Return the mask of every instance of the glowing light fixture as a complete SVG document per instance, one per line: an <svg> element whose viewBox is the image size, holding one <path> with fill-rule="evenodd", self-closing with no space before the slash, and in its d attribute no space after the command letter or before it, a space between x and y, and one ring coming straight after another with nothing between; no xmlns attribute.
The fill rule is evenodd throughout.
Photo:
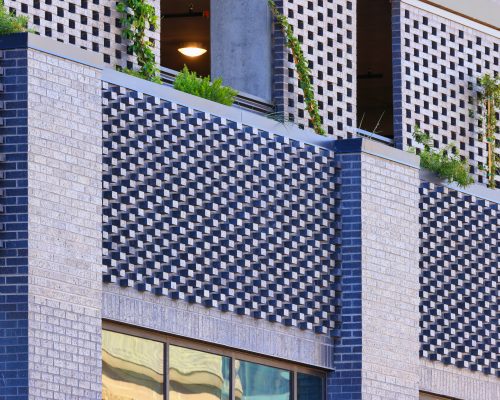
<svg viewBox="0 0 500 400"><path fill-rule="evenodd" d="M208 49L205 49L201 43L195 42L190 42L188 43L183 43L179 49L178 47L178 51L185 56L193 58L198 57L206 53Z"/></svg>

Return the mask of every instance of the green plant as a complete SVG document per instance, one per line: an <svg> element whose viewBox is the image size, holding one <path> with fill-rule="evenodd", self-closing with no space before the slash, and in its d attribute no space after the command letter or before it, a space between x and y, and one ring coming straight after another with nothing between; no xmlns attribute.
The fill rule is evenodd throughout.
<svg viewBox="0 0 500 400"><path fill-rule="evenodd" d="M222 85L222 79L218 78L211 82L210 77L198 77L196 73L188 70L187 66L184 66L183 70L176 77L173 87L178 90L188 93L213 101L226 105L232 105L238 92L230 87Z"/></svg>
<svg viewBox="0 0 500 400"><path fill-rule="evenodd" d="M9 12L4 5L3 0L0 0L0 35L5 35L15 33L32 31L28 29L28 16L16 16L13 12Z"/></svg>
<svg viewBox="0 0 500 400"><path fill-rule="evenodd" d="M303 92L307 110L309 114L311 123L315 132L321 135L327 135L322 124L322 120L319 112L318 103L315 98L314 89L311 80L311 72L306 59L305 59L301 44L298 38L294 35L293 28L286 17L279 11L274 1L272 0L268 0L268 3L271 10L284 35L287 46L291 51L299 78L299 86Z"/></svg>
<svg viewBox="0 0 500 400"><path fill-rule="evenodd" d="M496 140L497 120L496 113L500 106L500 77L495 77L485 74L478 81L479 88L478 97L482 110L482 114L479 121L483 129L480 135L480 140L486 140L488 151L488 162L484 169L487 173L488 183L489 188L496 188L495 176L500 166L500 158L497 153Z"/></svg>
<svg viewBox="0 0 500 400"><path fill-rule="evenodd" d="M451 182L455 182L462 188L474 183L474 179L470 176L469 171L468 161L460 157L457 153L457 149L455 144L451 144L441 150L437 150L432 147L432 140L429 134L422 131L418 125L415 126L413 136L416 142L423 146L419 154L421 167L429 170L437 174L438 176ZM415 153L415 148L411 150Z"/></svg>
<svg viewBox="0 0 500 400"><path fill-rule="evenodd" d="M159 69L156 63L155 56L153 49L154 45L146 36L146 31L152 28L158 29L157 17L155 8L145 0L120 0L116 6L117 11L123 15L120 20L122 27L122 31L124 38L130 42L128 47L137 58L137 62L140 67L138 71L127 69L122 69L122 71L157 83L161 83L159 76Z"/></svg>

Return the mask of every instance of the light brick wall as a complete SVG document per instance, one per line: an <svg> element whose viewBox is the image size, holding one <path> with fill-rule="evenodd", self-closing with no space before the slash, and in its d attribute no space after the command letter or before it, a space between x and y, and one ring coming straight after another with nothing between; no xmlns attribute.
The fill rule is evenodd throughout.
<svg viewBox="0 0 500 400"><path fill-rule="evenodd" d="M100 73L94 68L28 48L28 198L29 284L29 399L96 399L100 397L101 365L100 349L101 326L101 232L102 228L101 149L101 89Z"/></svg>
<svg viewBox="0 0 500 400"><path fill-rule="evenodd" d="M363 400L418 399L418 352L419 348L418 333L419 312L418 307L419 277L418 258L419 177L417 169L366 154L362 154L361 164L362 194L362 296Z"/></svg>

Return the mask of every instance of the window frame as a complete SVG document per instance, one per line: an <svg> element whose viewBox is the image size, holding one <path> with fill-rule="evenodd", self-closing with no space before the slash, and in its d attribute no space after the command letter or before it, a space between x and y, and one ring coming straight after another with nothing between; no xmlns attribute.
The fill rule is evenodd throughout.
<svg viewBox="0 0 500 400"><path fill-rule="evenodd" d="M150 340L163 343L164 393L163 400L169 400L169 394L168 390L169 384L169 345L172 345L225 357L229 357L231 369L230 380L230 399L235 400L234 386L235 380L235 360L240 360L289 371L291 374L291 400L298 400L297 374L300 373L317 376L322 379L323 400L326 400L326 386L327 370L320 368L313 368L292 362L275 359L271 357L263 356L251 353L201 341L149 330L144 328L127 325L107 320L102 320L102 330L104 330Z"/></svg>

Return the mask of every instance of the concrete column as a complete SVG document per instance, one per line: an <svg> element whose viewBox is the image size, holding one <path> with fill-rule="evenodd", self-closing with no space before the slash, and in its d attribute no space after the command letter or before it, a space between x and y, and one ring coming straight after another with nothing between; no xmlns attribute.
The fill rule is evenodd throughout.
<svg viewBox="0 0 500 400"><path fill-rule="evenodd" d="M349 399L398 399L417 400L419 383L419 182L418 159L413 155L367 140L356 139L337 142L336 153L342 169L342 280L342 338L335 351L336 370L329 382L333 398L341 398L346 393L351 393Z"/></svg>
<svg viewBox="0 0 500 400"><path fill-rule="evenodd" d="M225 84L231 86L240 91L271 101L272 97L272 21L270 12L268 7L267 0L211 0L211 77L222 77Z"/></svg>

